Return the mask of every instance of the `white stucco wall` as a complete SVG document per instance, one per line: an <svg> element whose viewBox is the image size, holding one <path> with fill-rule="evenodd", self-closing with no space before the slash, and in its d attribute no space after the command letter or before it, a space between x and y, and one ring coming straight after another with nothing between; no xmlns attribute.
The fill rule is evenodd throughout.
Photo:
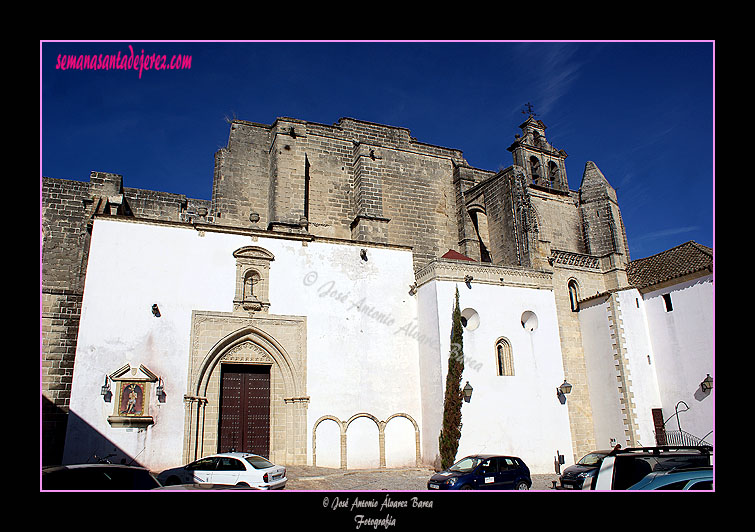
<svg viewBox="0 0 755 532"><path fill-rule="evenodd" d="M687 406L679 405L679 419L682 429L713 444L715 439L715 431L706 436L714 427L715 381L713 390L706 394L702 393L700 384L708 373L715 379L715 368L714 291L712 274L692 281L687 281L668 288L647 293L644 297L649 332L655 359L664 418L672 416L679 401L684 401ZM673 308L672 312L666 312L662 295L670 292ZM667 429L677 430L677 424L674 418L667 422Z"/></svg>
<svg viewBox="0 0 755 532"><path fill-rule="evenodd" d="M308 457L311 461L311 436L314 423L321 415L333 415L344 421L363 411L383 420L396 413L406 413L421 424L417 341L396 332L401 325L416 318L416 300L407 294L414 277L410 250L264 238L207 231L202 236L192 227L175 227L102 219L94 222L70 401L71 417L64 459L66 463L86 461L92 454L105 455L116 447L145 466L160 469L180 464L184 434L184 395L187 389L191 310L231 312L235 286L235 249L250 245L261 246L275 255L270 271L270 314L307 316ZM113 414L113 403L104 402L99 392L105 377L128 362L133 368L142 364L164 379L167 400L162 404L150 397L150 410L156 423L144 431L110 427L106 417ZM397 466L409 456L414 464L415 435L399 422L390 421L386 436L387 461ZM362 457L359 443L350 446L350 468L375 460L370 444ZM326 436L318 445L324 456L339 456L340 452L329 448ZM153 317L151 308L156 302L162 315ZM360 259L361 248L368 249L368 261Z"/></svg>
<svg viewBox="0 0 755 532"><path fill-rule="evenodd" d="M416 321L402 327L401 334L417 336L420 361L420 383L422 414L422 460L429 465L434 465L438 456L438 439L442 423L443 402L445 386L444 373L441 366L446 365L445 372L447 372L447 364L449 337L441 344L439 324L437 282L431 281L418 288L417 295L418 316ZM445 356L440 355L445 350Z"/></svg>
<svg viewBox="0 0 755 532"><path fill-rule="evenodd" d="M603 298L581 304L579 313L597 448L610 449L614 441L627 448L628 440L625 434L624 416L620 400L618 374L614 357L616 340L612 336L608 316L608 302ZM620 340L624 350L627 375L631 384L630 390L634 404L634 418L637 430L637 445L652 446L655 442L652 409L661 407L651 344L648 336L643 302L639 292L633 289L614 293L610 297L617 299L620 316L622 335Z"/></svg>
<svg viewBox="0 0 755 532"><path fill-rule="evenodd" d="M463 283L458 283L461 309L474 308L480 317L479 326L474 330L465 329L463 340L465 366L461 386L468 381L474 390L471 401L462 405L462 432L457 459L476 453L500 453L520 456L534 473L553 473L555 452L570 456L572 449L567 408L558 401L555 389L564 381L564 375L554 298L551 291L479 284L472 284L471 290ZM450 343L452 312L457 284L452 282L431 282L432 286L420 292L420 309L429 304L424 298L433 298L437 310L440 368L439 375L422 375L429 380L440 378L440 382L425 382L424 389L433 389L436 408L432 410L433 420L424 419L429 433L424 435L426 446L434 445L434 452L437 453ZM506 337L512 345L515 375L498 377L494 347L499 337ZM533 311L538 317L538 327L533 333L522 328L521 317L525 311ZM435 357L428 342L422 357ZM425 324L431 324L432 319L428 311L420 313L426 317Z"/></svg>
<svg viewBox="0 0 755 532"><path fill-rule="evenodd" d="M625 355L629 366L638 435L638 445L645 446L655 446L655 433L652 412L653 408L660 408L661 404L656 373L655 360L647 328L647 321L642 297L637 290L633 289L615 293L620 305L624 336Z"/></svg>
<svg viewBox="0 0 755 532"><path fill-rule="evenodd" d="M610 333L606 301L600 300L580 305L579 316L590 400L592 411L596 443L598 449L609 449L613 439L626 448L625 430L617 386L617 372L613 355L613 342Z"/></svg>
<svg viewBox="0 0 755 532"><path fill-rule="evenodd" d="M234 258L229 260L221 250L239 247L239 236L208 233L203 239L192 228L173 228L98 219L94 221L82 307L70 402L70 417L63 463L86 462L93 453L104 455L116 450L141 464L157 468L175 465L180 459L183 446L184 408L183 396L187 391L189 336L192 308L231 311L234 289ZM99 392L106 376L127 363L136 368L142 364L164 379L166 401L162 404L150 396L150 413L157 422L145 430L111 427L106 418L113 413L115 395L111 403L105 403ZM159 306L161 318L153 317L151 310L153 303Z"/></svg>
<svg viewBox="0 0 755 532"><path fill-rule="evenodd" d="M416 317L416 299L407 293L414 280L411 251L314 242L304 246L297 242L278 240L264 244L277 257L271 268L271 314L307 315L308 341L308 429L310 437L314 423L323 415L332 415L345 422L356 414L369 413L384 422L395 413L405 413L421 424L417 341L398 332L399 328ZM358 418L348 427L348 468L372 467L379 459L375 422L366 418ZM396 465L414 465L416 459L414 430L401 430L401 420L393 419L386 426L386 462ZM332 458L332 450L327 450L317 435L318 466L321 450ZM368 248L367 261L360 259L361 248Z"/></svg>
<svg viewBox="0 0 755 532"><path fill-rule="evenodd" d="M677 430L678 426L673 416L679 401L686 403L679 406L681 429L714 444L713 424L715 389L707 395L701 392L700 383L709 372L713 377L714 361L713 294L711 275L697 280L686 282L642 295L635 289L624 290L610 295L617 299L621 317L622 337L630 380L639 445L652 446L656 443L652 412L653 408L662 408L667 430ZM607 302L602 298L581 304L579 315L597 444L599 448L607 448L612 437L625 446L622 416L613 357L613 339L610 335ZM670 293L674 310L666 312L662 295Z"/></svg>

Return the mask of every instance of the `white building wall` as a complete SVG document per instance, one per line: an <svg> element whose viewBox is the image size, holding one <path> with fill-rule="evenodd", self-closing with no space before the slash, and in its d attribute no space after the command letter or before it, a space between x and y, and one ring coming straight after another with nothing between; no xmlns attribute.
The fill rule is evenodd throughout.
<svg viewBox="0 0 755 532"><path fill-rule="evenodd" d="M597 446L602 449L608 449L617 443L626 448L630 443L625 433L625 414L622 409L617 363L614 356L616 352L616 332L610 329L608 303L605 297L581 304L579 313ZM661 407L652 349L648 333L643 301L638 291L633 289L614 293L608 296L615 299L620 319L620 334L619 343L622 347L626 375L631 384L629 390L634 407L633 416L636 429L636 445L650 446L655 445L655 436L652 409Z"/></svg>
<svg viewBox="0 0 755 532"><path fill-rule="evenodd" d="M609 449L613 440L626 447L625 429L617 387L616 370L606 301L602 299L580 304L579 315L591 407L592 411L596 445L600 449Z"/></svg>
<svg viewBox="0 0 755 532"><path fill-rule="evenodd" d="M624 335L625 354L628 363L632 385L631 389L635 408L635 418L638 428L638 445L645 446L652 446L656 444L652 409L661 407L654 357L650 340L648 333L644 302L641 296L637 290L633 289L615 293L614 297L618 298L621 312Z"/></svg>
<svg viewBox="0 0 755 532"><path fill-rule="evenodd" d="M567 407L558 401L555 389L564 381L564 375L554 297L552 291L480 284L472 284L471 290L463 283L458 283L461 309L471 308L477 311L480 319L476 330L465 329L463 339L465 366L461 385L468 381L474 390L471 401L462 405L462 434L456 459L475 453L513 454L521 457L534 474L553 472L556 452L571 456L572 450ZM441 394L432 415L436 418L432 423L426 419L425 426L433 430L423 435L429 446L432 442L437 455L439 433L442 420L443 396L449 354L453 307L457 282L436 282L433 289L437 299L438 332L440 343L440 385L433 385ZM499 337L506 337L512 345L515 376L498 376L494 347ZM531 332L524 329L521 322L522 313L529 310L538 316L538 328Z"/></svg>
<svg viewBox="0 0 755 532"><path fill-rule="evenodd" d="M187 391L189 338L192 308L230 312L234 293L235 267L233 256L228 261L223 250L235 249L240 241L238 235L208 234L202 239L192 228L171 228L98 219L94 221L82 307L70 402L70 417L63 460L67 463L85 462L95 453L101 456L116 452L120 456L125 455L148 467L174 466L181 456L184 432L184 395ZM106 418L114 413L115 393L111 403L105 402L99 392L105 377L127 363L136 369L142 364L164 379L166 401L160 404L153 395L149 400L149 414L157 421L147 429L112 428ZM162 317L154 317L151 310L153 303L158 305Z"/></svg>
<svg viewBox="0 0 755 532"><path fill-rule="evenodd" d="M714 434L707 435L713 428L713 410L715 390L707 394L701 392L700 383L709 372L713 376L714 345L712 277L706 277L642 295L635 288L614 293L609 296L617 299L621 318L622 341L630 380L639 445L655 446L655 431L652 414L653 408L662 408L667 430L677 430L678 426L673 416L678 403L681 428L714 444ZM625 446L623 423L614 358L614 343L609 325L607 303L604 297L581 304L579 313L596 438L599 448L608 448L612 439ZM673 310L667 313L662 295L671 293Z"/></svg>
<svg viewBox="0 0 755 532"><path fill-rule="evenodd" d="M395 413L407 413L419 424L422 420L420 403L418 350L416 340L399 332L400 327L416 319L416 299L407 292L414 279L411 251L314 242L304 246L297 242L261 239L257 244L269 249L277 259L271 264L271 314L307 315L308 343L308 430L310 435L315 423L323 415L332 415L345 422L356 414L369 413L384 422ZM369 418L357 418L347 430L348 468L372 467L379 462L377 427ZM398 465L414 465L416 458L414 428L409 434L399 419L392 419L386 427L386 461ZM327 451L317 436L318 465L320 452L332 455L332 449ZM367 249L367 261L360 257L361 248Z"/></svg>
<svg viewBox="0 0 755 532"><path fill-rule="evenodd" d="M418 288L417 295L418 317L417 321L404 328L400 333L417 337L420 360L420 386L422 406L422 460L429 465L440 465L438 438L441 430L445 384L444 376L447 371L447 364L449 336L441 342L440 332L438 296L438 282L432 280ZM445 372L442 370L445 363Z"/></svg>
<svg viewBox="0 0 755 532"><path fill-rule="evenodd" d="M64 459L65 464L86 461L95 451L100 457L116 449L152 469L172 468L180 463L184 436L184 395L187 389L191 310L231 312L235 286L235 259L231 253L242 246L255 245L269 250L275 257L270 269L270 314L307 316L308 457L314 422L322 415L333 415L344 421L359 413L370 413L382 421L396 413L405 413L421 423L417 340L398 333L400 326L416 318L416 300L407 294L414 277L410 250L266 238L252 239L248 236L208 231L200 234L193 228L96 219L92 236L70 402L71 417ZM142 430L110 427L107 421L115 403L105 403L99 392L105 377L128 362L133 368L142 364L164 379L166 402L150 398L150 410L156 424ZM400 422L390 421L386 447L393 454L385 458L394 464L414 460L415 439ZM349 449L352 467L375 460L373 447L362 457L357 444ZM329 458L341 453L326 446L327 436L318 446ZM162 315L156 319L150 310L156 303ZM360 259L361 248L367 249L368 261Z"/></svg>
<svg viewBox="0 0 755 532"><path fill-rule="evenodd" d="M714 291L712 274L649 293L644 295L650 339L655 357L661 403L665 419L672 417L679 401L684 401L685 405L679 405L679 420L682 429L713 444L715 439L714 424L715 384L713 390L706 394L702 393L700 384L708 373L715 379L714 353L715 349L714 326ZM666 312L662 294L670 293L673 307L672 312ZM676 419L670 419L666 425L667 430L678 430Z"/></svg>

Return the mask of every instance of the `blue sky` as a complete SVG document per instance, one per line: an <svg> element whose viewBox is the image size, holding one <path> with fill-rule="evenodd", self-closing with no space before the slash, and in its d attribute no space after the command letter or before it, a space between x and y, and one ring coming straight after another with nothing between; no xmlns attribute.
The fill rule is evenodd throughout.
<svg viewBox="0 0 755 532"><path fill-rule="evenodd" d="M419 141L462 150L469 165L492 171L513 164L507 149L525 118L523 107L529 101L547 128L548 141L567 152L566 166L570 189L578 190L586 161L594 161L617 191L632 258L645 257L690 240L713 246L714 172L714 62L712 42L249 42L43 42L41 48L41 175L85 181L92 170L122 174L125 186L183 194L195 198L210 199L215 151L227 144L230 117L267 124L283 116L332 125L343 116L408 128ZM58 55L129 53L130 44L136 54L191 55L191 69L138 71L56 69Z"/></svg>

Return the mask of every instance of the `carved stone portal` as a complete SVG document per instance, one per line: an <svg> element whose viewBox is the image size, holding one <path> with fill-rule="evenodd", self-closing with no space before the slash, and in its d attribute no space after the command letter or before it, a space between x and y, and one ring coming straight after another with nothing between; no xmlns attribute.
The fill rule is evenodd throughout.
<svg viewBox="0 0 755 532"><path fill-rule="evenodd" d="M221 377L223 364L270 366L270 454L269 459L278 464L306 464L307 456L306 412L309 401L306 389L306 318L298 316L282 316L259 313L251 316L242 311L230 313L206 311L194 311L192 315L192 334L188 392L185 396L185 434L184 459L188 462L219 451L219 424L221 413Z"/></svg>

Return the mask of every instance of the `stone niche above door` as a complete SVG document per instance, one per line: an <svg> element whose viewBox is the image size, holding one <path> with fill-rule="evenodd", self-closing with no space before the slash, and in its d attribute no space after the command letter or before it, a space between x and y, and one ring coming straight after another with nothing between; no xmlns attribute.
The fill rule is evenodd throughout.
<svg viewBox="0 0 755 532"><path fill-rule="evenodd" d="M255 246L245 246L234 251L233 255L236 260L236 273L235 292L233 304L234 312L267 312L270 306L269 295L269 278L270 264L275 259L271 252L261 247Z"/></svg>

